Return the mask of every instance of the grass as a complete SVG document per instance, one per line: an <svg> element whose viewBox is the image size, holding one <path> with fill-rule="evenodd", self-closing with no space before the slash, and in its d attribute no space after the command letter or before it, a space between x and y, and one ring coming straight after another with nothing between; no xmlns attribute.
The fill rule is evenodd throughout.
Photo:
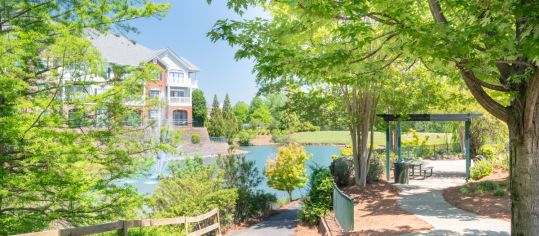
<svg viewBox="0 0 539 236"><path fill-rule="evenodd" d="M295 133L291 134L291 139L296 142L301 143L306 143L331 144L344 144L346 145L351 144L351 139L350 135L348 131L317 131L315 132L303 132ZM427 136L429 136L428 144L446 144L446 135L448 140L452 139L451 138L451 134L437 133L419 133L421 139L423 139ZM385 133L381 132L375 132L374 137L374 146L385 146ZM402 137L402 141L409 140L412 138L411 134L403 133Z"/></svg>

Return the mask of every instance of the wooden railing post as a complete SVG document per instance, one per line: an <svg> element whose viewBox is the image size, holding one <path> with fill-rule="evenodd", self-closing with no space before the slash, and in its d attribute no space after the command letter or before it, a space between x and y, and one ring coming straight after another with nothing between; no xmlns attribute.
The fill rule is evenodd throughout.
<svg viewBox="0 0 539 236"><path fill-rule="evenodd" d="M216 235L221 235L220 220L219 210L218 212L217 210L217 214L216 214L218 226L217 231L218 234Z"/></svg>
<svg viewBox="0 0 539 236"><path fill-rule="evenodd" d="M122 229L119 229L118 232L118 236L127 236L128 234L128 228L127 221L123 220L121 220Z"/></svg>
<svg viewBox="0 0 539 236"><path fill-rule="evenodd" d="M187 218L186 216L184 223L185 230L185 234L188 235L189 234L188 225Z"/></svg>

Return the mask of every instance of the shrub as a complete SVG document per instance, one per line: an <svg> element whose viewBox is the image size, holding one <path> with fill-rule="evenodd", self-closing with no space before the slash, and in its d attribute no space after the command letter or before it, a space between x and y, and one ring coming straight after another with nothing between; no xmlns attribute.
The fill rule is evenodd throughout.
<svg viewBox="0 0 539 236"><path fill-rule="evenodd" d="M278 132L280 131L274 131L272 134L272 142L276 143L285 144L290 142L288 134L286 131Z"/></svg>
<svg viewBox="0 0 539 236"><path fill-rule="evenodd" d="M478 180L491 174L493 170L493 166L492 165L489 161L485 160L481 160L476 162L473 168L471 170L471 178L475 180Z"/></svg>
<svg viewBox="0 0 539 236"><path fill-rule="evenodd" d="M349 157L339 157L341 158L334 159L331 164L330 166L330 170L333 177L337 186L342 187L351 186L354 182L353 176L354 172L353 165L353 160Z"/></svg>
<svg viewBox="0 0 539 236"><path fill-rule="evenodd" d="M201 138L199 134L192 134L191 137L191 141L193 144L197 144L201 142Z"/></svg>
<svg viewBox="0 0 539 236"><path fill-rule="evenodd" d="M496 158L503 152L504 148L503 144L486 144L480 147L479 154L483 155L487 157L487 159L491 160Z"/></svg>
<svg viewBox="0 0 539 236"><path fill-rule="evenodd" d="M459 188L459 192L463 195L465 196L469 195L469 190L467 186L462 186L464 187Z"/></svg>
<svg viewBox="0 0 539 236"><path fill-rule="evenodd" d="M333 179L331 176L330 171L326 168L315 167L312 170L310 181L310 190L307 196L303 202L302 209L299 215L300 220L312 225L318 225L320 217L326 215L330 210L332 206L333 183Z"/></svg>
<svg viewBox="0 0 539 236"><path fill-rule="evenodd" d="M492 191L500 187L498 185L496 182L492 181L482 181L478 183L477 184L477 188L480 188L484 190L485 191Z"/></svg>
<svg viewBox="0 0 539 236"><path fill-rule="evenodd" d="M153 211L154 217L165 217L188 216L202 214L207 212L214 208L219 208L221 218L224 225L231 223L233 219L235 211L235 205L238 198L238 193L236 188L229 189L225 188L222 171L218 171L217 166L204 164L202 158L198 157L192 159L186 159L182 162L178 161L173 162L168 166L171 176L163 179L158 184L154 193L149 201L149 205Z"/></svg>
<svg viewBox="0 0 539 236"><path fill-rule="evenodd" d="M374 154L374 156L370 158L369 165L369 169L367 175L367 181L371 183L372 182L378 181L384 170L384 164L381 158L385 158L385 154Z"/></svg>
<svg viewBox="0 0 539 236"><path fill-rule="evenodd" d="M243 130L239 132L238 136L239 140L239 144L242 146L249 146L252 138L252 135L247 131Z"/></svg>
<svg viewBox="0 0 539 236"><path fill-rule="evenodd" d="M505 196L505 194L506 194L504 189L499 187L495 189L494 196L499 197Z"/></svg>
<svg viewBox="0 0 539 236"><path fill-rule="evenodd" d="M223 173L224 185L228 188L238 190L238 201L236 202L234 220L236 223L244 221L249 218L260 216L269 211L277 200L275 195L267 193L256 189L259 186L263 179L255 165L255 161L247 161L245 155L227 155L217 157L217 164Z"/></svg>

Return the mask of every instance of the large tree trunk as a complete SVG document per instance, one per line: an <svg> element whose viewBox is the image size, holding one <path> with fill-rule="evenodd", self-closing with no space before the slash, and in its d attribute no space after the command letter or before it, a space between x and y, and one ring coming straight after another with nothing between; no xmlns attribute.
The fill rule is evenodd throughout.
<svg viewBox="0 0 539 236"><path fill-rule="evenodd" d="M519 114L515 111L514 116L510 117L508 121L510 137L510 178L512 206L512 235L538 235L539 231L539 137L539 127L535 126L526 132L523 132L524 128L521 121L521 116L515 117ZM539 117L536 111L534 123L539 123Z"/></svg>

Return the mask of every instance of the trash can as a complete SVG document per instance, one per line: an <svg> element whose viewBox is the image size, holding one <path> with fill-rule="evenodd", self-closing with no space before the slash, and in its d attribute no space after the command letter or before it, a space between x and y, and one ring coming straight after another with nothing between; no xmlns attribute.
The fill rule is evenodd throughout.
<svg viewBox="0 0 539 236"><path fill-rule="evenodd" d="M395 183L406 184L410 183L409 182L409 174L408 172L409 168L409 164L405 162L395 162L394 165L394 171Z"/></svg>

